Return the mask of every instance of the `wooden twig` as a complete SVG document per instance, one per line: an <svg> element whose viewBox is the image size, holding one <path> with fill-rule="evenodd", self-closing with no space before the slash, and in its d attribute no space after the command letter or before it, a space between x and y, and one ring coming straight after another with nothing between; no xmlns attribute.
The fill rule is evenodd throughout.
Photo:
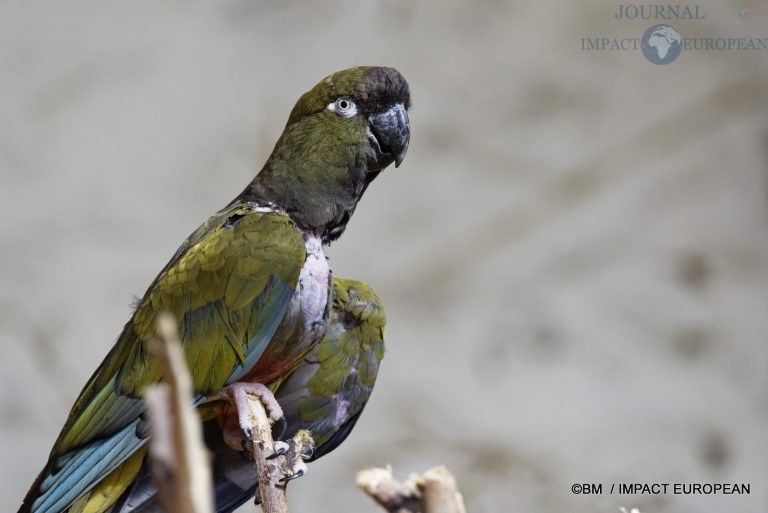
<svg viewBox="0 0 768 513"><path fill-rule="evenodd" d="M263 513L288 513L286 493L286 483L281 481L285 478L298 475L307 468L302 458L306 450L310 450L315 445L311 435L306 429L299 430L288 445L288 449L284 454L267 459L267 455L273 455L276 449L271 430L271 421L267 415L262 402L249 394L248 399L248 405L252 423L256 426L253 443L249 444L253 457L259 481L256 503L260 503Z"/></svg>
<svg viewBox="0 0 768 513"><path fill-rule="evenodd" d="M458 491L455 479L451 473L443 465L430 469L421 475L412 474L403 482L396 480L393 476L390 468L374 468L360 471L357 476L357 483L360 488L389 513L466 513L462 495Z"/></svg>
<svg viewBox="0 0 768 513"><path fill-rule="evenodd" d="M358 486L389 513L421 513L420 502L420 494L416 482L410 478L404 482L400 482L393 477L391 468L372 468L358 472L356 481Z"/></svg>
<svg viewBox="0 0 768 513"><path fill-rule="evenodd" d="M463 497L459 491L453 474L444 466L437 466L426 471L421 477L419 484L422 498L421 502L423 513L466 513Z"/></svg>
<svg viewBox="0 0 768 513"><path fill-rule="evenodd" d="M268 461L265 456L275 453L274 441L271 432L271 422L260 400L249 394L248 399L249 413L252 425L256 426L253 443L250 445L259 481L258 494L262 507L263 513L288 513L285 486L278 481L282 478L279 458Z"/></svg>
<svg viewBox="0 0 768 513"><path fill-rule="evenodd" d="M151 351L162 363L164 370L164 382L148 388L144 396L149 414L151 430L150 455L153 476L158 492L158 499L167 513L213 513L213 503L211 473L208 455L204 447L200 420L192 406L192 385L190 376L182 356L176 322L170 314L161 314L157 321L157 329L160 339L148 344Z"/></svg>

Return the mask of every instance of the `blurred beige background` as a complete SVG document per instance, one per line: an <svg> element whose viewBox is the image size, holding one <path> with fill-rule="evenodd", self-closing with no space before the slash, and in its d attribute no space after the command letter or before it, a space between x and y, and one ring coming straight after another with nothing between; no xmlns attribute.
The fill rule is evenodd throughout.
<svg viewBox="0 0 768 513"><path fill-rule="evenodd" d="M0 3L0 434L0 511L14 511L40 467L80 387L102 359L127 318L132 295L140 295L187 234L240 191L265 160L297 97L331 71L359 64L393 65L409 79L414 96L411 149L402 168L388 170L370 188L343 238L329 250L336 275L365 279L377 289L388 307L387 355L370 405L347 443L291 486L292 513L378 511L353 484L356 469L391 463L399 476L443 462L457 474L471 512L617 513L620 506L637 507L644 513L765 512L768 471L768 52L685 52L669 66L651 65L639 51L581 51L582 37L639 37L655 20L614 20L618 2L450 1L338 1L326 3L243 0L196 1L68 2L16 0ZM764 1L700 1L705 21L670 21L685 37L767 37L768 7ZM569 489L575 483L751 482L751 496L575 496Z"/></svg>

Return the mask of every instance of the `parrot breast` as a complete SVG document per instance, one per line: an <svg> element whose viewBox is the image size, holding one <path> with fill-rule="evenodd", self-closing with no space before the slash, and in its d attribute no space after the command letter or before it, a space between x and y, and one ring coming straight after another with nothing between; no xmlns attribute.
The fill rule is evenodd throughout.
<svg viewBox="0 0 768 513"><path fill-rule="evenodd" d="M319 237L311 236L306 240L307 257L299 277L299 281L293 301L300 304L301 314L304 324L304 334L310 333L320 323L323 327L324 332L328 310L330 269L322 248L322 242Z"/></svg>

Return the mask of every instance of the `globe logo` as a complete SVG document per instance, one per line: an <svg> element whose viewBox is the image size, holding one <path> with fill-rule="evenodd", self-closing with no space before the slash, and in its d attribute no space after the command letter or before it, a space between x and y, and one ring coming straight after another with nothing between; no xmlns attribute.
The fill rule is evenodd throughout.
<svg viewBox="0 0 768 513"><path fill-rule="evenodd" d="M641 39L641 50L645 57L651 62L655 64L663 65L671 63L678 57L681 52L681 45L682 39L680 35L673 27L663 24L660 24L649 27L644 33Z"/></svg>

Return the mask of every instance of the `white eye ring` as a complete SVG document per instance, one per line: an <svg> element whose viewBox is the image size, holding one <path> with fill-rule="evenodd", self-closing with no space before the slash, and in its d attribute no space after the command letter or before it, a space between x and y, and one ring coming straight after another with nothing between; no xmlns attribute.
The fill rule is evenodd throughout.
<svg viewBox="0 0 768 513"><path fill-rule="evenodd" d="M353 116L357 114L357 108L354 102L347 98L342 97L331 103L327 107L330 111L344 118L348 118Z"/></svg>

